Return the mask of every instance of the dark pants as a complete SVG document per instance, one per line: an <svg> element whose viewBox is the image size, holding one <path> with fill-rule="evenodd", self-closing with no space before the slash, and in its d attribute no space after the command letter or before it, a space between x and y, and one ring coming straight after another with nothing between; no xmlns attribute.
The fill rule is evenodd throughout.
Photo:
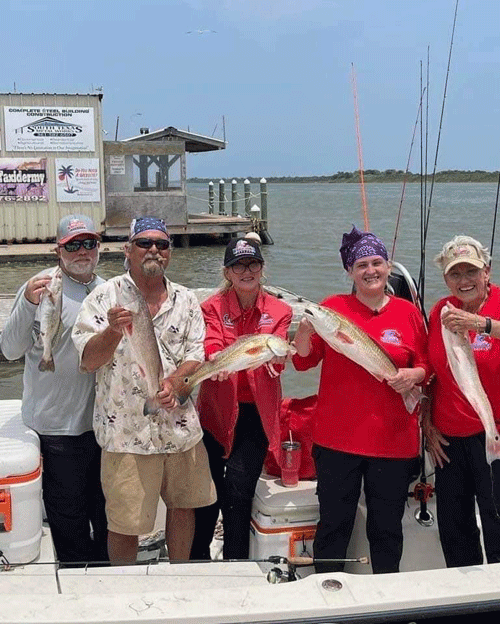
<svg viewBox="0 0 500 624"><path fill-rule="evenodd" d="M101 489L100 470L101 450L97 443L93 432L87 432L78 436L40 435L43 462L42 483L44 504L58 560L62 562L80 562L107 561L107 524L105 512L105 500Z"/></svg>
<svg viewBox="0 0 500 624"><path fill-rule="evenodd" d="M370 547L370 557L374 573L398 572L403 546L402 519L416 460L374 458L348 454L315 445L312 450L317 470L318 485L317 490L320 508L320 517L314 543L314 557L320 559L345 558L354 525L358 502L363 480L366 501L367 515L366 531ZM342 571L345 564L337 563L316 563L316 572Z"/></svg>
<svg viewBox="0 0 500 624"><path fill-rule="evenodd" d="M447 566L452 567L475 565L483 563L483 556L480 540L480 532L476 519L475 501L477 501L481 522L486 556L488 563L500 562L500 518L495 507L494 486L498 489L500 485L500 461L494 461L491 470L485 458L485 434L479 434L465 438L447 437L450 445L443 448L451 461L442 468L436 467L435 483L439 534Z"/></svg>
<svg viewBox="0 0 500 624"><path fill-rule="evenodd" d="M209 432L205 432L204 441L208 454L212 476L216 487L218 500L212 506L195 509L196 521L195 535L191 552L191 559L210 559L210 546L220 508L222 512L224 534L224 542L223 553L224 559L247 559L249 555L249 538L252 502L258 480L261 473L268 446L268 441L263 429L260 416L254 404L240 404L232 451L227 460L223 458L224 449Z"/></svg>

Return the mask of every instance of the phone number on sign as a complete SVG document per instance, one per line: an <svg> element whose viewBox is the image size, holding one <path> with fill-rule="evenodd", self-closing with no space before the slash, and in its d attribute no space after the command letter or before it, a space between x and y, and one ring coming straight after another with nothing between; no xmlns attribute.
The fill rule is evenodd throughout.
<svg viewBox="0 0 500 624"><path fill-rule="evenodd" d="M47 202L48 199L44 197L32 196L17 196L19 197L11 196L0 196L0 201L13 202Z"/></svg>

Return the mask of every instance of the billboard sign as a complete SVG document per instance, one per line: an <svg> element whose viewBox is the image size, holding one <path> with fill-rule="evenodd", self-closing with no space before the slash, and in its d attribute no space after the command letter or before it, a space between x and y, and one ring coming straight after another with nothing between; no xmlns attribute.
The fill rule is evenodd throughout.
<svg viewBox="0 0 500 624"><path fill-rule="evenodd" d="M61 107L30 107L4 106L5 132L5 151L52 151L56 152L95 151L94 124L94 107L77 108Z"/></svg>
<svg viewBox="0 0 500 624"><path fill-rule="evenodd" d="M19 158L0 158L0 203L17 202L48 202L47 163L46 158L35 159Z"/></svg>
<svg viewBox="0 0 500 624"><path fill-rule="evenodd" d="M100 202L100 178L99 159L55 158L56 176L56 198L58 202Z"/></svg>

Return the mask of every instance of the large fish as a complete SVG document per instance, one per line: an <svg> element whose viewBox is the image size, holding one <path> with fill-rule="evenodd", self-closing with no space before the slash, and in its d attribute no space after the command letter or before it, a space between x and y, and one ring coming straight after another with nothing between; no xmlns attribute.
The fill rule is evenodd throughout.
<svg viewBox="0 0 500 624"><path fill-rule="evenodd" d="M348 318L329 308L314 304L309 304L304 311L304 315L311 323L316 331L331 348L358 364L380 381L393 377L397 372L397 368L391 359L373 339ZM413 412L421 397L421 393L417 387L401 395L404 403L409 413Z"/></svg>
<svg viewBox="0 0 500 624"><path fill-rule="evenodd" d="M147 387L147 398L143 411L144 415L156 414L161 408L156 396L160 390L163 377L163 369L157 340L151 315L147 304L139 289L130 280L122 279L117 282L117 301L118 305L130 311L133 317L132 324L124 330L129 343L132 355L141 375L144 379Z"/></svg>
<svg viewBox="0 0 500 624"><path fill-rule="evenodd" d="M453 376L459 388L479 416L484 428L486 436L486 459L490 465L495 460L500 458L500 435L496 426L491 405L480 380L475 359L468 335L451 332L442 323L442 335L449 365ZM450 308L445 304L441 311L441 316Z"/></svg>
<svg viewBox="0 0 500 624"><path fill-rule="evenodd" d="M53 275L51 280L46 286L40 301L40 333L43 349L42 358L38 367L40 371L46 371L55 372L55 367L53 357L53 350L61 336L62 330L61 314L62 308L62 272L59 267Z"/></svg>
<svg viewBox="0 0 500 624"><path fill-rule="evenodd" d="M295 349L285 340L272 334L254 334L240 337L236 342L216 354L214 359L205 362L192 375L179 380L176 384L176 393L180 403L183 404L195 386L204 380L223 371L234 372L245 370L252 370L269 361L276 356L283 357L290 353L294 353Z"/></svg>

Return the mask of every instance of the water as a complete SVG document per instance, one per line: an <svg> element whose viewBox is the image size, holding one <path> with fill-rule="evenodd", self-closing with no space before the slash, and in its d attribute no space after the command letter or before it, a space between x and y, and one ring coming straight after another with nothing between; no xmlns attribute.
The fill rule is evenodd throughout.
<svg viewBox="0 0 500 624"><path fill-rule="evenodd" d="M359 188L354 184L269 184L269 229L275 244L263 248L268 284L280 286L315 300L322 300L327 294L350 291L351 285L341 264L338 251L343 232L350 230L353 223L363 229ZM426 278L426 309L447 292L440 273L431 260L440 250L443 244L457 234L468 234L490 247L496 184L472 184L441 184L434 187L427 245ZM174 250L168 274L171 279L190 287L215 287L220 283L223 247L215 245ZM414 276L418 276L420 261L420 184L407 185L395 256ZM390 251L392 247L396 218L401 196L401 184L370 184L366 187L371 229L383 239ZM2 293L13 293L42 266L38 263L2 264ZM296 373L289 366L283 377L284 393L289 396L304 396L316 392L318 372ZM20 398L22 391L22 364L0 364L0 397L5 398ZM207 185L188 185L188 204L190 213L206 211ZM99 266L99 274L106 278L123 272L122 261L102 260Z"/></svg>

